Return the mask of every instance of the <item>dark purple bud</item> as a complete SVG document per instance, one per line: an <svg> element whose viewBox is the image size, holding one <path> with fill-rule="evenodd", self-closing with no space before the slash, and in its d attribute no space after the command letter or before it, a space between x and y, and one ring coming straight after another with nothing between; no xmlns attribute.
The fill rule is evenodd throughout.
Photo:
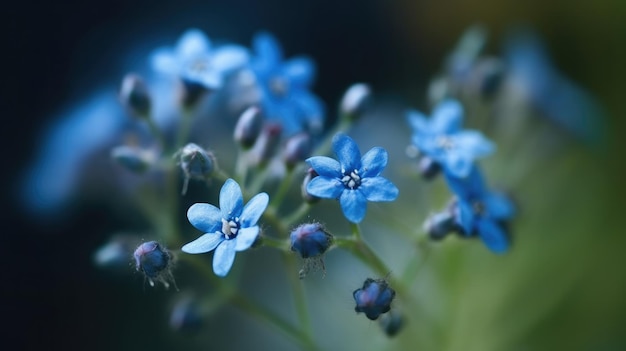
<svg viewBox="0 0 626 351"><path fill-rule="evenodd" d="M271 124L266 124L263 128L256 143L253 151L256 164L261 167L264 167L271 158L275 155L280 143L280 138L282 131L282 125L273 123Z"/></svg>
<svg viewBox="0 0 626 351"><path fill-rule="evenodd" d="M457 230L458 228L456 221L454 212L447 209L446 210L436 213L430 215L426 220L423 225L423 229L429 236L433 240L439 240L443 239L446 235Z"/></svg>
<svg viewBox="0 0 626 351"><path fill-rule="evenodd" d="M400 314L392 310L388 313L381 315L379 319L379 323L381 327L388 337L392 337L396 335L404 326L405 321L404 317Z"/></svg>
<svg viewBox="0 0 626 351"><path fill-rule="evenodd" d="M291 242L291 250L299 253L302 258L306 258L320 256L329 248L333 241L333 237L330 233L326 232L323 226L318 223L307 223L299 226L291 232L290 236Z"/></svg>
<svg viewBox="0 0 626 351"><path fill-rule="evenodd" d="M181 332L194 332L200 329L203 324L203 319L200 308L195 300L190 297L185 297L178 300L174 306L170 318L170 327L176 331Z"/></svg>
<svg viewBox="0 0 626 351"><path fill-rule="evenodd" d="M389 287L387 282L383 279L373 280L375 279L368 278L364 283L362 288L354 291L353 294L356 304L355 311L358 313L363 312L369 320L375 320L382 314L388 312L390 309L390 305L395 296L395 291Z"/></svg>
<svg viewBox="0 0 626 351"><path fill-rule="evenodd" d="M418 169L423 178L427 180L431 180L440 173L441 167L438 162L435 161L429 157L425 156L420 156L418 163Z"/></svg>
<svg viewBox="0 0 626 351"><path fill-rule="evenodd" d="M251 106L242 113L234 129L234 140L244 149L249 149L254 145L263 127L263 121L264 119L260 109L255 106Z"/></svg>
<svg viewBox="0 0 626 351"><path fill-rule="evenodd" d="M371 89L369 85L364 83L358 83L350 86L343 96L340 105L340 113L341 115L353 120L361 117L369 102L371 97Z"/></svg>
<svg viewBox="0 0 626 351"><path fill-rule="evenodd" d="M293 169L298 163L302 162L306 159L311 156L312 148L312 141L309 133L304 133L299 133L292 136L286 142L283 154L284 160L286 165L288 169Z"/></svg>
<svg viewBox="0 0 626 351"><path fill-rule="evenodd" d="M193 109L199 102L209 91L205 86L199 83L186 80L182 79L180 87L180 105L186 109Z"/></svg>
<svg viewBox="0 0 626 351"><path fill-rule="evenodd" d="M143 242L135 251L133 255L137 271L143 272L148 279L151 286L154 286L154 281L157 280L162 282L166 288L170 286L167 280L171 280L171 274L170 269L172 261L172 257L168 250L155 241Z"/></svg>
<svg viewBox="0 0 626 351"><path fill-rule="evenodd" d="M151 107L151 97L142 78L136 74L130 73L123 78L119 94L120 99L123 105L128 109L130 113L137 117L144 118L149 118Z"/></svg>
<svg viewBox="0 0 626 351"><path fill-rule="evenodd" d="M311 204L317 202L320 198L309 194L306 189L309 182L314 178L318 176L318 175L313 168L309 168L306 173L301 187L301 193L303 198L307 203Z"/></svg>
<svg viewBox="0 0 626 351"><path fill-rule="evenodd" d="M152 151L133 146L121 145L123 146L118 146L112 149L111 156L113 160L125 168L136 173L142 173L149 169L156 159L156 155Z"/></svg>

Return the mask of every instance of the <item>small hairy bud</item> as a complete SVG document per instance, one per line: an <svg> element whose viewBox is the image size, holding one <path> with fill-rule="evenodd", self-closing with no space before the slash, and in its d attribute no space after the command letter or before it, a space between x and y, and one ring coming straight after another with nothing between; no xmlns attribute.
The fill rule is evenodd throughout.
<svg viewBox="0 0 626 351"><path fill-rule="evenodd" d="M205 150L196 144L192 143L189 143L178 152L180 167L184 174L185 178L182 192L183 196L187 190L188 182L190 179L199 180L207 180L215 170L216 166L216 161L215 157L212 153Z"/></svg>
<svg viewBox="0 0 626 351"><path fill-rule="evenodd" d="M371 89L369 85L364 83L357 83L350 86L343 95L340 105L340 112L342 116L345 116L350 119L357 119L362 115L371 97Z"/></svg>
<svg viewBox="0 0 626 351"><path fill-rule="evenodd" d="M262 130L264 119L259 108L255 106L251 106L242 113L235 127L233 138L243 149L248 149L253 146Z"/></svg>
<svg viewBox="0 0 626 351"><path fill-rule="evenodd" d="M365 313L366 317L371 320L376 320L380 315L389 311L391 302L392 302L395 296L395 291L389 287L387 281L383 279L374 280L374 279L369 278L364 281L363 287L354 291L353 294L356 304L355 311L358 313Z"/></svg>
<svg viewBox="0 0 626 351"><path fill-rule="evenodd" d="M130 113L137 117L144 118L149 118L151 109L151 97L143 80L138 74L129 73L123 78L119 94L120 100Z"/></svg>
<svg viewBox="0 0 626 351"><path fill-rule="evenodd" d="M148 280L151 286L154 286L154 280L159 281L164 284L164 286L168 289L170 281L173 282L173 278L170 270L173 258L168 250L155 241L148 241L150 242L145 242L138 246L133 255L135 262L136 270L142 272Z"/></svg>

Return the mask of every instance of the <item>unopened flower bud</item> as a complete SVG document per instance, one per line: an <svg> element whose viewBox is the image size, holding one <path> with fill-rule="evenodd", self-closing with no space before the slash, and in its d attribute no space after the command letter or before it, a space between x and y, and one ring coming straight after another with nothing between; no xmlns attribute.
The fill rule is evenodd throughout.
<svg viewBox="0 0 626 351"><path fill-rule="evenodd" d="M317 202L320 198L309 194L307 190L307 186L310 181L314 178L318 176L318 175L313 168L309 168L306 173L301 187L301 193L304 200L305 201L310 204Z"/></svg>
<svg viewBox="0 0 626 351"><path fill-rule="evenodd" d="M286 142L283 154L284 160L286 165L288 169L292 169L299 163L311 156L312 148L312 141L310 135L307 133L304 132L293 135Z"/></svg>
<svg viewBox="0 0 626 351"><path fill-rule="evenodd" d="M168 250L155 241L149 241L141 244L134 252L133 256L135 260L136 269L144 274L147 278L151 286L154 286L154 281L161 281L167 289L169 286L169 282L173 280L170 270L173 258Z"/></svg>
<svg viewBox="0 0 626 351"><path fill-rule="evenodd" d="M493 97L498 91L504 79L505 73L505 68L502 61L494 57L487 57L479 60L473 67L469 84L473 92L486 99Z"/></svg>
<svg viewBox="0 0 626 351"><path fill-rule="evenodd" d="M379 323L386 335L390 337L394 336L404 327L405 321L404 317L400 313L394 312L394 310L389 311L391 312L381 315L379 319Z"/></svg>
<svg viewBox="0 0 626 351"><path fill-rule="evenodd" d="M383 279L374 280L374 279L369 278L364 281L363 287L354 291L353 294L356 304L355 311L358 313L363 312L369 320L375 320L382 314L388 312L390 309L390 305L395 296L395 291L389 287L387 281Z"/></svg>
<svg viewBox="0 0 626 351"><path fill-rule="evenodd" d="M263 168L271 158L275 155L280 142L280 138L282 131L282 126L279 124L266 124L263 128L258 138L253 151L254 160L257 165Z"/></svg>
<svg viewBox="0 0 626 351"><path fill-rule="evenodd" d="M139 76L130 72L123 78L119 94L122 104L134 115L141 118L149 118L151 109L151 98L143 79Z"/></svg>
<svg viewBox="0 0 626 351"><path fill-rule="evenodd" d="M112 237L109 241L98 248L93 255L93 261L98 267L105 268L123 268L127 269L130 258L136 245L137 240L133 237L135 236L118 234Z"/></svg>
<svg viewBox="0 0 626 351"><path fill-rule="evenodd" d="M192 297L187 296L178 300L174 306L170 318L170 327L176 331L181 332L193 332L198 330L203 324L203 320L201 312L197 302Z"/></svg>
<svg viewBox="0 0 626 351"><path fill-rule="evenodd" d="M183 79L180 86L180 103L182 107L189 110L194 108L199 102L209 91L205 86L199 83Z"/></svg>
<svg viewBox="0 0 626 351"><path fill-rule="evenodd" d="M125 168L136 173L143 173L154 163L156 156L153 151L143 149L133 146L121 145L123 146L118 146L112 149L111 156L116 162Z"/></svg>
<svg viewBox="0 0 626 351"><path fill-rule="evenodd" d="M234 140L244 149L248 149L253 146L262 130L263 124L263 117L259 108L255 106L251 106L242 113L234 129Z"/></svg>
<svg viewBox="0 0 626 351"><path fill-rule="evenodd" d="M197 180L207 180L215 170L216 166L216 161L215 157L212 153L205 150L196 144L192 143L189 143L178 152L180 166L184 174L185 178L182 193L185 194L187 189L188 182L190 179Z"/></svg>
<svg viewBox="0 0 626 351"><path fill-rule="evenodd" d="M423 225L424 230L432 240L439 240L443 239L446 235L456 230L457 228L455 217L453 212L448 210L444 210L444 211L432 214L426 220Z"/></svg>
<svg viewBox="0 0 626 351"><path fill-rule="evenodd" d="M350 119L357 119L362 115L371 97L371 89L369 85L364 83L358 83L350 86L343 96L340 105L340 114Z"/></svg>
<svg viewBox="0 0 626 351"><path fill-rule="evenodd" d="M307 223L299 226L291 232L290 236L291 244L291 250L299 253L304 260L304 265L299 274L301 280L311 271L322 270L325 274L325 267L323 259L323 255L331 245L333 241L333 237L330 233L326 232L323 226L318 223Z"/></svg>
<svg viewBox="0 0 626 351"><path fill-rule="evenodd" d="M423 178L427 180L431 180L440 173L441 169L440 164L429 157L423 155L419 158L418 165L418 169Z"/></svg>

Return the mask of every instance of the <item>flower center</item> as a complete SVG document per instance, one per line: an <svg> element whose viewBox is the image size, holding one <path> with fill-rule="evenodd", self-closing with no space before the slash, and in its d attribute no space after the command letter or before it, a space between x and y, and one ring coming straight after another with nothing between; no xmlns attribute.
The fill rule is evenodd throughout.
<svg viewBox="0 0 626 351"><path fill-rule="evenodd" d="M358 173L358 170L354 170L349 173L349 175L346 171L343 172L344 176L341 180L345 186L351 189L354 189L358 187L361 183L361 178Z"/></svg>
<svg viewBox="0 0 626 351"><path fill-rule="evenodd" d="M269 87L270 89L276 96L283 97L287 95L289 87L288 81L281 77L277 76L272 78L271 78L269 82Z"/></svg>
<svg viewBox="0 0 626 351"><path fill-rule="evenodd" d="M209 69L210 65L209 60L205 58L199 58L192 61L189 66L189 70L195 74L201 74L205 72Z"/></svg>
<svg viewBox="0 0 626 351"><path fill-rule="evenodd" d="M472 202L472 208L475 214L481 216L485 214L486 212L486 208L484 204L480 201L476 201Z"/></svg>
<svg viewBox="0 0 626 351"><path fill-rule="evenodd" d="M233 218L235 219L227 220L222 218L222 230L221 230L224 235L226 240L234 239L237 236L239 228L240 228L239 219L238 217Z"/></svg>
<svg viewBox="0 0 626 351"><path fill-rule="evenodd" d="M452 139L448 137L444 136L441 136L437 138L437 146L445 150L450 150L454 147L454 143Z"/></svg>

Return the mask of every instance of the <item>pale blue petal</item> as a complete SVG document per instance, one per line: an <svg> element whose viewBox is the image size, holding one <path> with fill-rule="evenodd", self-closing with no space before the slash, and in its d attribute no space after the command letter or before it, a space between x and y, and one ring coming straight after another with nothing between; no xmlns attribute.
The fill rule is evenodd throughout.
<svg viewBox="0 0 626 351"><path fill-rule="evenodd" d="M398 189L392 182L387 179L383 177L376 177L372 178L367 178L363 179L361 184L358 190L360 190L368 201L376 202L387 201L392 201L396 199L399 193Z"/></svg>
<svg viewBox="0 0 626 351"><path fill-rule="evenodd" d="M341 170L341 166L338 161L328 157L324 156L315 156L307 159L306 161L309 165L309 166L315 170L315 172L321 176L330 177L338 177L336 178L342 177Z"/></svg>
<svg viewBox="0 0 626 351"><path fill-rule="evenodd" d="M482 133L472 130L466 130L468 131L463 131L456 134L451 138L455 146L455 150L451 150L450 152L457 151L469 155L473 158L479 158L490 154L495 151L495 145L491 141L484 137Z"/></svg>
<svg viewBox="0 0 626 351"><path fill-rule="evenodd" d="M191 254L196 254L205 253L210 251L216 248L224 239L222 235L218 233L206 233L195 240L191 242L184 245L181 249L184 252Z"/></svg>
<svg viewBox="0 0 626 351"><path fill-rule="evenodd" d="M196 203L189 208L187 212L187 217L192 225L199 230L205 233L212 233L221 229L222 222L221 224L222 215L220 209L208 203Z"/></svg>
<svg viewBox="0 0 626 351"><path fill-rule="evenodd" d="M463 119L463 107L457 100L445 100L438 104L433 111L430 123L430 132L436 134L450 134L461 130Z"/></svg>
<svg viewBox="0 0 626 351"><path fill-rule="evenodd" d="M474 201L482 198L486 191L485 183L479 168L475 164L470 170L466 177L458 177L446 171L444 174L449 187L455 195L466 201Z"/></svg>
<svg viewBox="0 0 626 351"><path fill-rule="evenodd" d="M455 152L449 152L445 154L445 160L443 163L448 172L456 177L460 178L464 178L468 176L472 168L473 164L473 160L463 153Z"/></svg>
<svg viewBox="0 0 626 351"><path fill-rule="evenodd" d="M310 86L313 82L316 73L315 70L315 64L310 58L306 57L296 57L284 63L283 69L286 76L287 76L293 87L300 89L306 88Z"/></svg>
<svg viewBox="0 0 626 351"><path fill-rule="evenodd" d="M475 218L473 209L471 204L460 199L457 203L457 207L458 211L457 216L457 224L459 224L464 231L465 236L470 236L474 233Z"/></svg>
<svg viewBox="0 0 626 351"><path fill-rule="evenodd" d="M257 226L242 228L238 231L237 238L233 239L236 243L235 248L236 251L242 251L247 249L253 244L259 233L259 227Z"/></svg>
<svg viewBox="0 0 626 351"><path fill-rule="evenodd" d="M243 228L254 226L258 221L267 207L269 200L269 196L265 193L260 193L253 197L245 206L241 214L240 221Z"/></svg>
<svg viewBox="0 0 626 351"><path fill-rule="evenodd" d="M482 219L478 221L478 228L479 234L484 243L492 252L500 254L501 253L505 253L508 249L509 245L508 240L506 234L502 228L494 221L487 219Z"/></svg>
<svg viewBox="0 0 626 351"><path fill-rule="evenodd" d="M361 159L361 164L362 168L360 174L361 178L372 177L376 177L383 171L387 164L388 160L388 154L386 150L380 147L374 147L367 152Z"/></svg>
<svg viewBox="0 0 626 351"><path fill-rule="evenodd" d="M235 258L236 252L235 248L236 244L236 240L224 240L215 250L213 261L213 269L216 275L223 277L227 275L231 268Z"/></svg>
<svg viewBox="0 0 626 351"><path fill-rule="evenodd" d="M426 116L420 112L415 110L408 110L406 116L407 120L409 124L412 129L413 133L420 135L428 132L428 122Z"/></svg>
<svg viewBox="0 0 626 351"><path fill-rule="evenodd" d="M335 199L339 198L342 193L345 189L344 185L339 179L335 178L328 178L324 176L319 176L312 179L307 185L306 189L309 194L320 198Z"/></svg>
<svg viewBox="0 0 626 351"><path fill-rule="evenodd" d="M365 215L367 207L367 202L365 197L361 191L355 190L345 190L341 195L340 199L339 199L341 207L345 216L349 221L354 223L358 223L362 221Z"/></svg>
<svg viewBox="0 0 626 351"><path fill-rule="evenodd" d="M269 33L265 32L261 32L256 35L253 40L253 47L255 52L258 56L255 61L260 64L264 68L269 68L273 67L278 64L282 61L282 51L280 46L278 42L274 36Z"/></svg>
<svg viewBox="0 0 626 351"><path fill-rule="evenodd" d="M241 68L249 62L249 53L245 48L237 45L225 45L214 51L211 61L212 68L218 72L224 73Z"/></svg>
<svg viewBox="0 0 626 351"><path fill-rule="evenodd" d="M320 133L323 129L324 116L325 110L324 105L320 99L306 90L302 90L293 94L291 102L294 103L302 114L301 121L305 125L300 126L300 131L304 128L308 131L314 134Z"/></svg>
<svg viewBox="0 0 626 351"><path fill-rule="evenodd" d="M495 192L493 192L484 197L484 203L488 213L490 217L499 220L505 220L509 219L513 217L515 213L515 207L511 200L504 194Z"/></svg>
<svg viewBox="0 0 626 351"><path fill-rule="evenodd" d="M361 155L357 145L354 140L345 134L341 133L337 133L333 138L333 149L336 154L341 165L343 171L348 172L355 170L359 170L361 167Z"/></svg>
<svg viewBox="0 0 626 351"><path fill-rule="evenodd" d="M150 63L153 70L160 73L174 75L180 73L180 66L179 62L171 49L167 48L159 48L152 53L150 57Z"/></svg>
<svg viewBox="0 0 626 351"><path fill-rule="evenodd" d="M186 31L179 40L176 48L176 52L177 56L181 59L189 59L194 57L200 55L207 53L211 48L211 44L209 38L201 31L197 29L191 29Z"/></svg>
<svg viewBox="0 0 626 351"><path fill-rule="evenodd" d="M234 217L240 217L243 206L243 198L241 190L237 182L232 179L228 179L222 187L220 193L219 202L223 219L230 219Z"/></svg>

